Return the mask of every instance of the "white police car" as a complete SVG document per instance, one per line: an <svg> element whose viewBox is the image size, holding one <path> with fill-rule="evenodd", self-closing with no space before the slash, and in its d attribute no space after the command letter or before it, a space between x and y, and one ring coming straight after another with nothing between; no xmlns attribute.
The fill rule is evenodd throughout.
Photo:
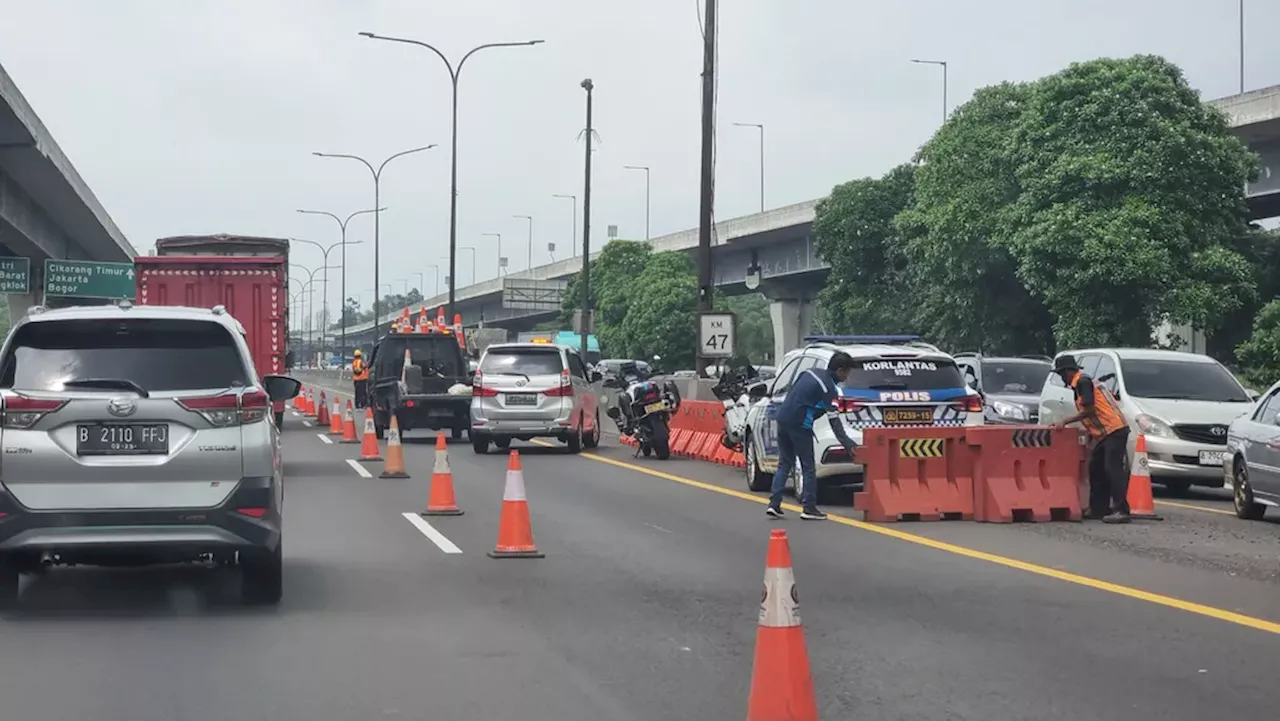
<svg viewBox="0 0 1280 721"><path fill-rule="evenodd" d="M983 424L983 406L980 395L966 385L953 357L913 335L880 336L812 336L805 339L806 345L785 355L776 378L753 385L749 390L754 402L748 413L743 443L747 484L752 491L768 491L778 464L776 414L794 380L808 368L825 368L835 352L843 352L854 358L855 366L839 389L837 408L850 438L860 446L864 429L874 427L951 427ZM826 419L820 418L814 422L816 476L820 488L862 484L862 469L839 443ZM798 487L801 482L798 466L792 481Z"/></svg>

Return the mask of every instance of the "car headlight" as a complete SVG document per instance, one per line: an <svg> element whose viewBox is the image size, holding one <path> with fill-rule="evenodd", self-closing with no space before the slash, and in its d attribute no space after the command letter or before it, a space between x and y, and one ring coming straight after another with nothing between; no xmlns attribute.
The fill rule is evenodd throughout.
<svg viewBox="0 0 1280 721"><path fill-rule="evenodd" d="M1135 419L1139 429L1143 434L1161 437L1174 437L1172 430L1168 424L1161 420L1153 416L1146 414L1138 414Z"/></svg>
<svg viewBox="0 0 1280 721"><path fill-rule="evenodd" d="M1002 417L1014 420L1025 421L1029 420L1029 416L1025 407L996 400L991 403L992 408L996 414Z"/></svg>

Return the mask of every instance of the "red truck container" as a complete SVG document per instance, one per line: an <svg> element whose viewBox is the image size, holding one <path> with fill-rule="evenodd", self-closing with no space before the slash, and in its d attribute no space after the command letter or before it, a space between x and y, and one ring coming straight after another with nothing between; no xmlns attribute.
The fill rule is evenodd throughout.
<svg viewBox="0 0 1280 721"><path fill-rule="evenodd" d="M288 239L227 235L169 237L156 240L156 256L139 256L134 259L138 304L208 308L220 305L243 326L256 369L260 375L285 373L288 367ZM282 424L285 405L283 401L273 404L277 425Z"/></svg>

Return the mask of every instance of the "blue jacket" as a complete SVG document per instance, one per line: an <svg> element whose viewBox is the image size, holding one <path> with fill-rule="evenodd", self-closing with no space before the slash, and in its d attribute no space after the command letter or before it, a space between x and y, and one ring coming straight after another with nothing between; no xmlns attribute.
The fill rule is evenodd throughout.
<svg viewBox="0 0 1280 721"><path fill-rule="evenodd" d="M835 414L835 400L838 394L837 384L830 372L823 368L811 368L799 373L793 382L777 412L776 419L780 428L812 430L815 419L827 413Z"/></svg>

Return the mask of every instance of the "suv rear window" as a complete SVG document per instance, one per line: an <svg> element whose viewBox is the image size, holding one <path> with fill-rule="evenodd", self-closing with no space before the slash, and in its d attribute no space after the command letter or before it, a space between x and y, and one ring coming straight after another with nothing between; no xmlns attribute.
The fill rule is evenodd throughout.
<svg viewBox="0 0 1280 721"><path fill-rule="evenodd" d="M253 381L232 335L218 323L195 320L130 319L121 321L85 320L46 321L26 324L16 331L5 355L0 373L0 387L22 390L62 391L64 383L77 380L98 379L130 381L151 392L163 392L242 387Z"/></svg>
<svg viewBox="0 0 1280 721"><path fill-rule="evenodd" d="M529 376L542 375L559 375L564 369L560 352L556 349L534 349L518 348L498 349L490 348L481 362L480 373L503 374L521 374Z"/></svg>
<svg viewBox="0 0 1280 721"><path fill-rule="evenodd" d="M858 359L844 384L848 388L876 390L927 390L964 388L965 384L959 370L953 361L940 359L889 358Z"/></svg>
<svg viewBox="0 0 1280 721"><path fill-rule="evenodd" d="M379 343L373 363L375 376L380 379L400 378L403 370L405 350L408 348L412 364L425 368L433 368L438 375L455 378L466 376L469 369L465 364L455 335L425 335L388 336Z"/></svg>
<svg viewBox="0 0 1280 721"><path fill-rule="evenodd" d="M1040 394L1052 368L1052 364L1032 361L988 361L982 364L982 387L988 393Z"/></svg>

